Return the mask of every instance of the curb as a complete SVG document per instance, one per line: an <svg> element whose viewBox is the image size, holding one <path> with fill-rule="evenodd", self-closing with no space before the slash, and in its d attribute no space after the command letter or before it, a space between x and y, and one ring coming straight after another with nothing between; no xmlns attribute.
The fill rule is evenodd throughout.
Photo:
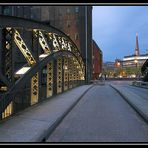
<svg viewBox="0 0 148 148"><path fill-rule="evenodd" d="M141 88L148 89L148 87L141 86L133 85L134 84L130 85L138 88Z"/></svg>
<svg viewBox="0 0 148 148"><path fill-rule="evenodd" d="M110 83L110 87L111 87L120 94L125 101L139 114L142 118L143 120L144 118L144 122L145 120L148 124L148 115L143 112L138 106L138 104L137 106L134 102L130 101L130 99L121 91L111 84Z"/></svg>
<svg viewBox="0 0 148 148"><path fill-rule="evenodd" d="M34 141L37 142L46 142L46 141L54 130L62 121L65 117L76 105L87 92L93 87L95 86L93 85L91 86L85 90L83 94L81 95L80 96L68 109L64 112L62 116L56 119L56 121L54 121L52 125L45 131L47 132L43 131L43 133Z"/></svg>

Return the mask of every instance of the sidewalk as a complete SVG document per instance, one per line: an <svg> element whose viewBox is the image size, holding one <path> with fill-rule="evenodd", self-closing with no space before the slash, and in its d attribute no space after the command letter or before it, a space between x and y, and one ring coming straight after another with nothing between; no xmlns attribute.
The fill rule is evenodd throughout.
<svg viewBox="0 0 148 148"><path fill-rule="evenodd" d="M122 95L125 100L141 115L145 121L147 121L148 124L148 101L145 99L139 96L134 93L123 87L118 85L119 86L111 84L109 85Z"/></svg>
<svg viewBox="0 0 148 148"><path fill-rule="evenodd" d="M0 142L40 142L45 140L48 136L60 122L66 115L76 104L81 98L93 85L82 85L84 86L77 87L73 89L56 96L43 102L38 105L33 106L29 108L24 111L19 113L13 117L1 123L0 124Z"/></svg>

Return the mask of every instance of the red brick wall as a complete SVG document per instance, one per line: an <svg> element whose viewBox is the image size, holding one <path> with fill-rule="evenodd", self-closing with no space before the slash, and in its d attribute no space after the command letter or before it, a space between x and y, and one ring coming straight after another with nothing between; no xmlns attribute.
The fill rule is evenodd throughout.
<svg viewBox="0 0 148 148"><path fill-rule="evenodd" d="M97 79L98 75L102 72L102 53L100 49L95 42L94 40L93 42L93 56L92 60L93 66L92 64L93 68L93 80Z"/></svg>

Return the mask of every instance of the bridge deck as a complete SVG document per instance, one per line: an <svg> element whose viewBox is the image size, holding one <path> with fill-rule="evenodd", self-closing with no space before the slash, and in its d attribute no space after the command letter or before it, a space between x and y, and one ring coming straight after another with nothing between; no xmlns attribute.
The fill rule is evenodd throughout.
<svg viewBox="0 0 148 148"><path fill-rule="evenodd" d="M31 107L22 112L17 114L13 117L8 120L1 122L0 131L0 142L39 142L43 140L44 138L54 127L68 112L88 89L92 87L92 85L85 85L73 89L71 90L56 96L37 105Z"/></svg>

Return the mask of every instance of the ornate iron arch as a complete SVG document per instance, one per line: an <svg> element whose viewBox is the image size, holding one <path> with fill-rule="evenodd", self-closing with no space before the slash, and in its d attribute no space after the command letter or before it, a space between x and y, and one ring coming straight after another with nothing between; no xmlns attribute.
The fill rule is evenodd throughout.
<svg viewBox="0 0 148 148"><path fill-rule="evenodd" d="M80 52L76 46L70 38L65 34L59 30L51 26L46 25L35 21L13 17L8 17L0 16L0 21L2 21L1 27L2 47L1 55L3 55L2 60L3 58L3 71L1 68L0 74L5 78L6 86L4 86L6 92L0 95L0 111L1 119L5 118L27 107L35 104L43 100L43 98L48 98L58 93L61 93L76 86L80 85L84 82L85 78L85 65L82 57ZM21 55L25 61L19 68L15 68L14 55L16 50L19 50ZM29 38L26 37L29 36Z"/></svg>

